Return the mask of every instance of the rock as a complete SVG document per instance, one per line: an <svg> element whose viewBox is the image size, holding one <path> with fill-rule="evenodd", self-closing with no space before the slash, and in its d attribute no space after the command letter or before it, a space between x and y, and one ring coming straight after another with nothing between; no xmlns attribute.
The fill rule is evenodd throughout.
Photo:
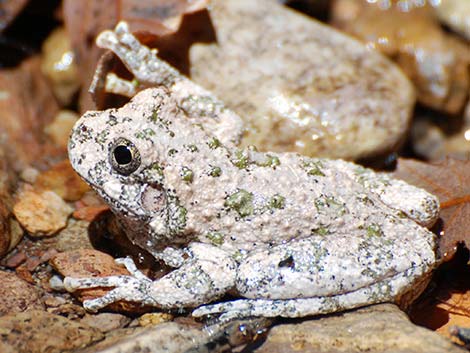
<svg viewBox="0 0 470 353"><path fill-rule="evenodd" d="M14 215L19 222L33 237L48 236L52 235L66 226L68 216L72 213L73 209L67 204L53 191L36 191L29 188L24 188L17 196L13 209Z"/></svg>
<svg viewBox="0 0 470 353"><path fill-rule="evenodd" d="M202 346L208 340L208 334L201 330L194 328L188 327L171 322L160 324L152 328L138 333L124 338L106 349L100 350L103 353L131 352L140 347L144 351L154 353L161 352L170 353L185 352L195 347Z"/></svg>
<svg viewBox="0 0 470 353"><path fill-rule="evenodd" d="M33 310L22 313L8 315L0 318L0 329L3 347L1 345L2 352L9 351L21 353L57 353L82 348L87 346L94 342L102 339L103 335L100 331L83 324L77 323L60 316L37 310Z"/></svg>
<svg viewBox="0 0 470 353"><path fill-rule="evenodd" d="M36 287L21 279L13 273L4 271L0 271L0 316L12 313L17 313L33 309L41 309L44 307L41 301L41 291Z"/></svg>
<svg viewBox="0 0 470 353"><path fill-rule="evenodd" d="M440 117L437 118L429 114L418 114L412 126L411 133L411 141L414 150L420 157L424 157L428 160L440 160L448 156L461 159L467 159L470 153L470 101L467 106L466 113L462 120L455 119L449 123L447 119ZM459 125L456 130L455 125Z"/></svg>
<svg viewBox="0 0 470 353"><path fill-rule="evenodd" d="M173 319L173 315L166 313L147 313L139 317L138 321L139 325L145 327L149 326L153 326L161 323L170 321Z"/></svg>
<svg viewBox="0 0 470 353"><path fill-rule="evenodd" d="M422 104L446 113L455 114L459 113L465 105L470 84L469 70L470 64L470 50L468 45L454 36L448 34L442 29L433 9L429 4L409 1L392 1L383 6L382 2L361 0L335 0L332 10L332 23L339 28L363 40L368 47L377 49L389 56L398 63L415 85L418 95L418 99Z"/></svg>
<svg viewBox="0 0 470 353"><path fill-rule="evenodd" d="M286 353L295 352L338 353L342 352L353 353L367 352L372 353L458 353L467 351L453 345L450 341L427 329L415 325L410 322L405 314L392 304L382 304L368 307L357 310L315 319L298 323L285 324L273 327L270 331L266 341L253 352L260 353L268 352L272 353L281 352Z"/></svg>
<svg viewBox="0 0 470 353"><path fill-rule="evenodd" d="M95 328L104 333L121 328L127 325L131 320L131 319L123 315L114 313L101 313L96 315L87 315L80 320L81 323L91 327Z"/></svg>
<svg viewBox="0 0 470 353"><path fill-rule="evenodd" d="M436 1L436 10L439 17L444 23L470 40L470 2L467 0L446 0L442 1Z"/></svg>
<svg viewBox="0 0 470 353"><path fill-rule="evenodd" d="M255 319L251 320L246 320L234 321L224 324L215 324L208 327L203 327L202 325L195 322L185 324L173 322L168 322L145 328L140 327L122 330L114 332L107 336L106 340L86 350L82 353L94 352L98 351L101 353L120 353L143 352L153 353L206 352L227 352L236 351L232 349L249 343L259 336L257 333L261 333L264 329L265 319ZM248 352L253 350L242 350Z"/></svg>
<svg viewBox="0 0 470 353"><path fill-rule="evenodd" d="M81 198L86 191L90 190L89 186L78 176L71 166L69 160L63 160L48 170L40 174L37 178L34 185L35 189L48 190L53 191L63 199L67 201L75 201Z"/></svg>
<svg viewBox="0 0 470 353"><path fill-rule="evenodd" d="M51 81L53 90L55 95L63 107L69 105L74 95L78 91L80 84L78 69L75 60L75 56L71 48L70 38L64 28L60 27L56 29L47 37L42 46L42 52L41 69L44 75Z"/></svg>
<svg viewBox="0 0 470 353"><path fill-rule="evenodd" d="M79 221L70 219L66 227L57 234L56 241L53 246L57 251L62 252L75 250L80 249L93 249L88 233L89 222L85 221Z"/></svg>
<svg viewBox="0 0 470 353"><path fill-rule="evenodd" d="M45 133L54 143L57 146L64 150L67 150L68 138L74 124L78 119L79 115L75 112L68 110L60 110L55 116L53 121L44 128Z"/></svg>
<svg viewBox="0 0 470 353"><path fill-rule="evenodd" d="M105 205L95 205L93 206L86 206L78 208L74 211L73 216L75 219L82 220L90 222L97 218L100 214L109 210L109 206Z"/></svg>
<svg viewBox="0 0 470 353"><path fill-rule="evenodd" d="M216 42L193 45L190 50L190 76L197 83L213 92L248 123L247 135L244 141L244 145L253 144L262 150L283 151L295 151L305 155L353 159L369 156L392 150L399 144L407 129L415 99L413 88L398 68L379 54L369 50L362 44L314 20L270 0L256 1L219 0L211 2L210 16L215 32Z"/></svg>

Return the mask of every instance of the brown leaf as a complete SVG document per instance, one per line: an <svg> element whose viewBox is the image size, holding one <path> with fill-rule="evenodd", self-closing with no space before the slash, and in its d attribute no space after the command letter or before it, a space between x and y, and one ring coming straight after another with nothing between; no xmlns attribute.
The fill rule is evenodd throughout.
<svg viewBox="0 0 470 353"><path fill-rule="evenodd" d="M452 261L448 262L438 270L433 279L433 283L427 292L413 304L409 311L410 319L415 323L435 331L441 335L450 338L456 343L460 343L459 340L452 336L450 330L452 326L470 327L470 292L468 284L468 280L470 273L470 267L466 265L467 257L464 252L460 252Z"/></svg>
<svg viewBox="0 0 470 353"><path fill-rule="evenodd" d="M442 229L440 233L440 241L439 245L441 253L444 259L448 260L454 255L458 243L464 242L468 248L470 245L470 160L461 160L450 158L437 163L426 163L410 159L399 159L396 171L393 173L395 177L406 181L416 186L421 187L434 194L439 198L441 206L440 217L442 221Z"/></svg>
<svg viewBox="0 0 470 353"><path fill-rule="evenodd" d="M44 126L51 122L58 110L58 106L46 78L41 74L39 57L32 57L21 64L20 68L0 70L0 91L2 95L0 102L0 109L1 113L0 128L6 139L3 143L14 169L20 170L30 164L38 165L51 153L60 154L46 137L44 133Z"/></svg>

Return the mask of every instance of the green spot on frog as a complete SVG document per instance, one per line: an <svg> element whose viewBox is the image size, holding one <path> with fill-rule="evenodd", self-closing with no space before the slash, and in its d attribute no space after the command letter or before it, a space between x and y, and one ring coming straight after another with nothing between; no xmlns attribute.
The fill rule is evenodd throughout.
<svg viewBox="0 0 470 353"><path fill-rule="evenodd" d="M309 160L305 160L301 163L303 168L307 173L308 175L317 176L325 176L325 175L322 170L324 167L321 161Z"/></svg>
<svg viewBox="0 0 470 353"><path fill-rule="evenodd" d="M162 184L163 182L164 177L163 168L156 162L143 171L143 178L145 182L151 184L155 183L158 184Z"/></svg>
<svg viewBox="0 0 470 353"><path fill-rule="evenodd" d="M193 153L198 151L198 149L196 145L194 144L189 144L191 145L187 145L186 148L189 152L193 152Z"/></svg>
<svg viewBox="0 0 470 353"><path fill-rule="evenodd" d="M276 194L270 198L269 202L269 206L272 210L274 208L277 209L283 209L285 206L285 197L282 196L278 194Z"/></svg>
<svg viewBox="0 0 470 353"><path fill-rule="evenodd" d="M250 161L246 151L238 150L237 150L234 155L234 157L231 161L237 168L242 169L246 169L250 163Z"/></svg>
<svg viewBox="0 0 470 353"><path fill-rule="evenodd" d="M314 234L322 236L326 236L326 235L330 234L330 232L328 228L323 226L320 226L320 227L313 229L312 232Z"/></svg>
<svg viewBox="0 0 470 353"><path fill-rule="evenodd" d="M178 151L175 149L173 148L168 151L168 156L172 156L176 154Z"/></svg>
<svg viewBox="0 0 470 353"><path fill-rule="evenodd" d="M214 245L222 245L224 242L224 236L222 233L218 232L209 232L206 236L211 242Z"/></svg>
<svg viewBox="0 0 470 353"><path fill-rule="evenodd" d="M253 198L253 194L245 190L241 189L229 196L226 200L224 204L227 207L236 211L242 218L251 215L254 211Z"/></svg>
<svg viewBox="0 0 470 353"><path fill-rule="evenodd" d="M182 167L180 174L181 177L185 182L190 183L193 181L194 175L193 171L187 167Z"/></svg>
<svg viewBox="0 0 470 353"><path fill-rule="evenodd" d="M221 141L214 137L207 143L208 145L211 149L215 149L221 146Z"/></svg>
<svg viewBox="0 0 470 353"><path fill-rule="evenodd" d="M335 212L337 216L341 216L348 212L348 211L345 205L334 197L332 196L328 196L322 195L314 200L314 204L318 212L322 212L325 213L329 211L334 212Z"/></svg>
<svg viewBox="0 0 470 353"><path fill-rule="evenodd" d="M275 168L275 167L280 165L280 161L278 157L268 154L266 156L266 160L262 162L257 163L258 166L265 167L270 167Z"/></svg>
<svg viewBox="0 0 470 353"><path fill-rule="evenodd" d="M370 237L380 237L384 235L383 231L381 228L379 224L373 223L366 227L367 236Z"/></svg>
<svg viewBox="0 0 470 353"><path fill-rule="evenodd" d="M155 131L154 130L150 128L147 128L143 130L135 133L135 137L139 139L147 139L147 141L150 137L155 135Z"/></svg>
<svg viewBox="0 0 470 353"><path fill-rule="evenodd" d="M168 227L170 234L174 235L178 235L182 233L186 227L187 217L187 209L181 205L178 197L169 193L168 196L168 208L169 212L168 217Z"/></svg>
<svg viewBox="0 0 470 353"><path fill-rule="evenodd" d="M214 166L216 167L211 167L210 172L209 170L209 175L213 177L219 177L222 173L222 171L220 167Z"/></svg>

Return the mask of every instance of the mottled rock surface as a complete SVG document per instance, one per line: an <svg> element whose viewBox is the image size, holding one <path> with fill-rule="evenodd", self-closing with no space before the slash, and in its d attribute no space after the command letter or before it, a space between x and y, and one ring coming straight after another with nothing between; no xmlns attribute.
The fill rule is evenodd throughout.
<svg viewBox="0 0 470 353"><path fill-rule="evenodd" d="M72 213L73 209L67 204L54 191L38 191L28 188L24 188L18 195L13 210L16 218L23 227L33 236L50 236L66 226L68 216Z"/></svg>
<svg viewBox="0 0 470 353"><path fill-rule="evenodd" d="M22 313L7 315L0 318L0 352L6 352L29 353L57 353L85 347L94 342L103 338L103 336L100 331L83 324L79 324L60 316L37 310L33 310Z"/></svg>
<svg viewBox="0 0 470 353"><path fill-rule="evenodd" d="M355 159L390 150L398 145L407 128L414 102L413 88L398 68L379 54L368 50L364 45L330 28L272 1L251 1L219 0L211 2L210 13L217 42L193 45L190 51L190 76L197 83L213 92L248 123L248 131L243 143L252 144L263 150L280 151L296 151L307 155Z"/></svg>
<svg viewBox="0 0 470 353"><path fill-rule="evenodd" d="M466 352L466 350L459 348L446 339L427 329L415 325L410 322L404 313L392 304L384 304L364 308L359 310L297 323L280 325L272 328L265 342L254 352L259 353L283 353L304 352L327 353L358 353L362 352L375 353L451 353Z"/></svg>
<svg viewBox="0 0 470 353"><path fill-rule="evenodd" d="M102 353L146 352L151 353L176 353L189 351L190 349L204 344L208 338L208 334L197 328L186 327L173 322L158 325L152 328L143 329L139 328L133 330L129 329L117 336L112 337L108 340L100 343L96 346L92 347L84 352L89 353L98 351Z"/></svg>
<svg viewBox="0 0 470 353"><path fill-rule="evenodd" d="M16 274L4 271L0 271L0 316L12 313L18 313L30 309L42 309L43 305L41 301L41 291L36 287L19 278Z"/></svg>

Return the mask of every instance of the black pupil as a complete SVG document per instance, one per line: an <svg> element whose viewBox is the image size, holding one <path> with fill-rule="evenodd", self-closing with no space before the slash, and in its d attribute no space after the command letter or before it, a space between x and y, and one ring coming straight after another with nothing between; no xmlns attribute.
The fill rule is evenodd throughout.
<svg viewBox="0 0 470 353"><path fill-rule="evenodd" d="M121 165L129 164L132 160L132 154L128 146L122 145L120 145L115 148L113 152L116 162Z"/></svg>

